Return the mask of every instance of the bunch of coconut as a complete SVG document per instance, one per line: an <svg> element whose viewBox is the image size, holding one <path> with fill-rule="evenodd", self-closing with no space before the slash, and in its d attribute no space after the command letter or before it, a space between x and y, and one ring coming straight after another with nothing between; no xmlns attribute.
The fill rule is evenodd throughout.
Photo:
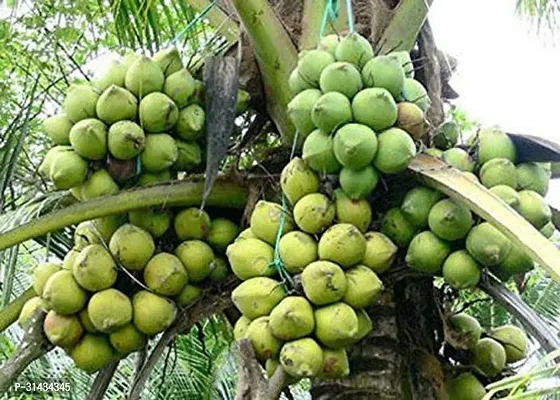
<svg viewBox="0 0 560 400"><path fill-rule="evenodd" d="M250 219L250 227L241 233L226 252L233 273L243 281L232 293L232 300L242 315L235 325L235 339L249 338L257 356L271 376L280 365L293 380L308 377L342 377L350 372L345 348L365 337L373 327L365 308L374 303L384 288L378 276L392 265L398 248L383 233L369 231L372 215L371 206L366 199L352 200L342 189L337 189L332 198L320 191L320 178L301 158L294 158L284 169L281 175L281 187L289 205L285 210L280 204L262 200L257 203ZM282 279L277 268L282 268L292 279Z"/></svg>
<svg viewBox="0 0 560 400"><path fill-rule="evenodd" d="M381 174L396 174L406 170L411 159L416 153L415 140L421 139L426 132L425 114L430 104L426 91L420 82L414 79L414 70L409 53L401 51L375 57L371 44L363 37L356 33L351 33L342 38L336 35L325 36L320 42L318 48L300 53L297 68L291 73L289 84L294 96L288 106L288 113L298 132L298 136L303 144L302 157L305 163L316 172L322 174L338 174L341 189L352 199L362 199L369 195L377 185Z"/></svg>
<svg viewBox="0 0 560 400"><path fill-rule="evenodd" d="M484 386L480 380L491 381L503 373L509 364L519 363L527 357L528 349L528 340L524 331L515 325L505 325L492 329L488 332L484 332L478 321L473 317L465 313L460 313L452 316L449 320L449 325L455 333L455 339L454 344L458 349L466 352L466 357L461 361L466 364L461 367L470 367L470 371L461 370L462 372L448 376L445 383L445 389L450 399L482 399L486 393Z"/></svg>
<svg viewBox="0 0 560 400"><path fill-rule="evenodd" d="M70 189L79 201L115 193L125 186L151 184L172 179L180 172L191 172L201 165L205 135L204 87L183 64L181 56L176 48L169 48L150 57L144 55L130 54L120 60L112 60L101 75L91 81L70 86L62 107L58 114L46 118L43 123L43 130L51 139L55 146L48 152L39 169L40 173L51 180L57 189ZM247 92L240 92L241 112L248 101Z"/></svg>
<svg viewBox="0 0 560 400"><path fill-rule="evenodd" d="M169 327L174 321L180 309L196 300L201 294L204 287L224 280L231 272L223 252L240 231L235 223L225 218L210 219L207 213L196 208L187 208L176 212L164 211L157 213L147 210L137 210L129 212L128 221L119 215L80 223L75 231L74 246L61 263L41 263L33 271L35 297L29 300L22 309L19 319L20 325L26 328L38 307L47 312L43 327L45 335L52 344L65 350L79 368L90 373L97 371L116 359L145 348L149 340Z"/></svg>

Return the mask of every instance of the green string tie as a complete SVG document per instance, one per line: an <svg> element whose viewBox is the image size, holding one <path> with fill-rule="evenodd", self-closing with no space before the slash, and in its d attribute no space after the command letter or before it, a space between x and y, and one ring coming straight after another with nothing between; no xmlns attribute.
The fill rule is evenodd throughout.
<svg viewBox="0 0 560 400"><path fill-rule="evenodd" d="M197 23L215 6L218 0L214 0L204 8L182 31L177 34L175 38L171 40L170 44L174 45L184 37L195 25Z"/></svg>

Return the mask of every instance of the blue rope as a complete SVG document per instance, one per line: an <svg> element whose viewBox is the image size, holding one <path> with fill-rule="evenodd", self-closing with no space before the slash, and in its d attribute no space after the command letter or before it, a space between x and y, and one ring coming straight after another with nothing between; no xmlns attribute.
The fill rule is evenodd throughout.
<svg viewBox="0 0 560 400"><path fill-rule="evenodd" d="M216 4L218 0L213 0L212 3L208 4L199 14L199 15L194 18L182 31L177 34L175 38L171 40L170 44L174 45L180 40L191 30L193 26L201 20Z"/></svg>

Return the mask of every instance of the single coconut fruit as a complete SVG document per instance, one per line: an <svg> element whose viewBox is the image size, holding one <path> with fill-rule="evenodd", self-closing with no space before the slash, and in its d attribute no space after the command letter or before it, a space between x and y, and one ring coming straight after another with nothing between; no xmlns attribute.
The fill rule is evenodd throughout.
<svg viewBox="0 0 560 400"><path fill-rule="evenodd" d="M487 222L484 222L472 228L467 237L466 244L466 248L471 256L481 264L488 267L500 264L505 260L511 248L511 243L507 237L503 235L500 231L491 224Z"/></svg>
<svg viewBox="0 0 560 400"><path fill-rule="evenodd" d="M488 377L494 377L500 374L506 366L506 353L504 348L500 343L493 339L489 338L484 338L479 340L473 350L473 364L482 374Z"/></svg>
<svg viewBox="0 0 560 400"><path fill-rule="evenodd" d="M527 357L528 349L528 340L524 331L517 326L509 325L505 325L500 327L493 329L489 336L499 342L504 347L506 354L507 363L512 363L520 361Z"/></svg>
<svg viewBox="0 0 560 400"><path fill-rule="evenodd" d="M269 322L269 317L262 316L256 319L251 322L248 327L245 336L251 343L255 352L256 357L261 361L265 361L268 359L277 357L282 346L282 342L272 334Z"/></svg>
<svg viewBox="0 0 560 400"><path fill-rule="evenodd" d="M71 120L63 113L62 113L46 118L43 122L42 127L44 132L52 139L55 144L60 145L66 145L70 144L69 138L69 134L73 124Z"/></svg>
<svg viewBox="0 0 560 400"><path fill-rule="evenodd" d="M400 64L404 71L406 78L414 78L414 66L408 51L395 51L388 54L387 56L392 58L396 60Z"/></svg>
<svg viewBox="0 0 560 400"><path fill-rule="evenodd" d="M82 120L96 117L96 105L101 94L94 88L85 84L75 84L70 86L63 104L64 113L72 122L76 123Z"/></svg>
<svg viewBox="0 0 560 400"><path fill-rule="evenodd" d="M242 240L237 240L227 247L226 254L232 270L237 277L243 280L259 276L273 276L276 272L273 264L274 254L274 249L267 243L259 239L249 237Z"/></svg>
<svg viewBox="0 0 560 400"><path fill-rule="evenodd" d="M532 190L544 197L548 191L550 180L550 175L548 171L536 163L525 163L517 165L517 190Z"/></svg>
<svg viewBox="0 0 560 400"><path fill-rule="evenodd" d="M155 255L149 260L144 269L143 276L145 284L155 293L167 296L172 296L180 294L187 282L187 272L181 260L173 254L163 252Z"/></svg>
<svg viewBox="0 0 560 400"><path fill-rule="evenodd" d="M444 280L453 288L457 289L474 288L478 283L481 276L481 266L470 256L466 250L459 250L450 254L445 261L442 269Z"/></svg>
<svg viewBox="0 0 560 400"><path fill-rule="evenodd" d="M268 315L272 310L286 295L285 289L281 283L272 279L265 277L255 277L247 280L238 285L232 292L232 301L241 313L246 317L252 320L259 317Z"/></svg>
<svg viewBox="0 0 560 400"><path fill-rule="evenodd" d="M442 155L442 159L449 165L461 171L468 172L473 172L475 164L473 160L465 150L458 148L451 148L451 149L444 151Z"/></svg>
<svg viewBox="0 0 560 400"><path fill-rule="evenodd" d="M55 311L59 314L68 315L76 313L82 309L86 302L86 294L74 278L71 271L66 270L62 270L55 273L51 276L47 280L43 290L42 297L46 304L47 308Z"/></svg>
<svg viewBox="0 0 560 400"><path fill-rule="evenodd" d="M86 221L79 223L74 232L74 249L81 251L83 249L87 246L93 244L100 244L103 242L103 238L92 221Z"/></svg>
<svg viewBox="0 0 560 400"><path fill-rule="evenodd" d="M124 64L124 63L117 60L111 60L106 66L104 70L94 81L94 86L101 92L105 91L109 87L113 85L120 87L124 87L124 82L127 70L128 70L128 65Z"/></svg>
<svg viewBox="0 0 560 400"><path fill-rule="evenodd" d="M175 73L183 68L180 54L176 47L172 47L167 49L162 50L153 55L153 59L159 66L161 70L164 74L167 77Z"/></svg>
<svg viewBox="0 0 560 400"><path fill-rule="evenodd" d="M290 118L300 135L306 137L315 129L315 125L311 117L312 108L322 95L321 91L316 89L306 89L297 94L288 104L287 111Z"/></svg>
<svg viewBox="0 0 560 400"><path fill-rule="evenodd" d="M547 238L551 238L554 234L556 230L556 227L552 221L551 221L542 227L540 231L543 236Z"/></svg>
<svg viewBox="0 0 560 400"><path fill-rule="evenodd" d="M516 163L516 149L514 144L510 137L497 126L493 126L480 129L477 135L478 143L478 160L481 165L492 159L499 158L504 158L509 159L512 163Z"/></svg>
<svg viewBox="0 0 560 400"><path fill-rule="evenodd" d="M146 56L139 56L130 66L127 71L125 78L125 85L128 90L133 93L136 97L141 98L153 92L160 92L162 89L164 84L165 76L157 62Z"/></svg>
<svg viewBox="0 0 560 400"><path fill-rule="evenodd" d="M425 136L429 127L423 111L416 104L407 102L401 102L397 104L398 114L396 124L397 127L405 131L415 140L422 140Z"/></svg>
<svg viewBox="0 0 560 400"><path fill-rule="evenodd" d="M151 258L155 250L155 245L152 237L148 232L141 228L131 224L124 224L116 230L109 242L109 248L111 253L122 266L129 270L141 270Z"/></svg>
<svg viewBox="0 0 560 400"><path fill-rule="evenodd" d="M341 39L340 38L337 34L330 34L320 38L317 48L321 50L328 51L334 58L335 54L336 48L339 43Z"/></svg>
<svg viewBox="0 0 560 400"><path fill-rule="evenodd" d="M145 172L140 175L138 179L138 186L148 186L172 180L174 176L170 170L166 169L159 172Z"/></svg>
<svg viewBox="0 0 560 400"><path fill-rule="evenodd" d="M339 127L351 121L352 121L352 107L349 99L341 93L335 92L330 92L322 95L315 103L311 112L312 123L325 133L330 133L335 131Z"/></svg>
<svg viewBox="0 0 560 400"><path fill-rule="evenodd" d="M57 153L62 152L73 152L72 146L68 146L56 146L48 150L40 165L38 169L39 174L45 177L49 177L50 169L53 161Z"/></svg>
<svg viewBox="0 0 560 400"><path fill-rule="evenodd" d="M478 320L471 316L467 314L463 313L459 313L452 316L449 320L449 322L452 328L461 335L459 339L462 342L464 342L466 349L472 350L476 345L480 339L482 333L482 329Z"/></svg>
<svg viewBox="0 0 560 400"><path fill-rule="evenodd" d="M515 165L510 160L503 158L495 158L485 163L479 171L479 175L481 183L488 188L491 188L498 185L506 185L516 189L517 185L517 171Z"/></svg>
<svg viewBox="0 0 560 400"><path fill-rule="evenodd" d="M287 374L293 377L297 378L312 377L318 375L321 370L323 362L323 351L313 338L304 338L291 341L283 345L279 357L280 363Z"/></svg>
<svg viewBox="0 0 560 400"><path fill-rule="evenodd" d="M159 209L157 210L150 208L145 208L143 209L131 210L128 214L128 218L130 223L145 230L150 233L150 235L156 238L163 236L168 230L171 225L173 214L168 210L163 210Z"/></svg>
<svg viewBox="0 0 560 400"><path fill-rule="evenodd" d="M368 40L364 37L355 32L352 32L340 40L335 50L335 57L337 61L343 61L351 63L361 68L365 66L367 62L373 58L374 54L372 46Z"/></svg>
<svg viewBox="0 0 560 400"><path fill-rule="evenodd" d="M375 189L379 181L379 175L377 171L374 167L368 165L364 168L360 170L355 170L347 168L343 168L339 176L339 182L343 190L351 199L356 200L363 199L372 193Z"/></svg>
<svg viewBox="0 0 560 400"><path fill-rule="evenodd" d="M340 223L347 223L355 225L363 234L371 224L372 216L372 210L369 202L364 199L352 199L341 189L336 189L334 193L335 197L336 220Z"/></svg>
<svg viewBox="0 0 560 400"><path fill-rule="evenodd" d="M80 198L84 201L99 197L115 194L119 191L119 187L106 169L101 169L92 173L89 177L80 187Z"/></svg>
<svg viewBox="0 0 560 400"><path fill-rule="evenodd" d="M296 231L292 231L282 237L279 243L279 254L285 268L289 273L294 274L300 273L307 265L318 259L318 248L317 243L313 237L307 233Z"/></svg>
<svg viewBox="0 0 560 400"><path fill-rule="evenodd" d="M432 232L442 239L452 241L462 239L468 234L473 224L473 219L472 214L469 208L450 199L443 199L438 202L431 208L428 219L430 228Z"/></svg>
<svg viewBox="0 0 560 400"><path fill-rule="evenodd" d="M138 109L138 102L135 96L130 92L124 88L112 85L103 92L98 101L96 107L97 116L102 121L109 125L119 121L128 120L132 121L136 120Z"/></svg>
<svg viewBox="0 0 560 400"><path fill-rule="evenodd" d="M177 235L180 240L197 239L203 239L207 234L210 228L211 223L209 215L204 211L197 208L190 208L180 211L176 216L174 222L174 228Z"/></svg>
<svg viewBox="0 0 560 400"><path fill-rule="evenodd" d="M103 335L97 335L88 333L83 337L81 341L77 343L71 351L70 355L76 367L90 374L94 373L109 365L114 359L114 352L107 336Z"/></svg>
<svg viewBox="0 0 560 400"><path fill-rule="evenodd" d="M80 319L75 315L64 315L58 314L54 311L50 311L46 316L43 325L43 331L50 342L54 345L68 350L78 343L84 333L84 330L80 322Z"/></svg>
<svg viewBox="0 0 560 400"><path fill-rule="evenodd" d="M146 135L146 139L144 151L141 154L141 159L143 168L150 172L160 172L171 167L176 161L178 157L178 150L177 145L173 137L167 134L162 133L160 134L152 134Z"/></svg>
<svg viewBox="0 0 560 400"><path fill-rule="evenodd" d="M85 308L79 312L78 316L82 325L86 332L93 333L99 332L96 329L90 319L87 307Z"/></svg>
<svg viewBox="0 0 560 400"><path fill-rule="evenodd" d="M335 207L328 197L320 193L313 193L305 196L298 201L294 207L293 212L295 222L299 228L305 232L313 234L318 234L322 232L332 224L335 216Z"/></svg>
<svg viewBox="0 0 560 400"><path fill-rule="evenodd" d="M316 173L306 165L302 159L298 157L295 157L283 168L280 179L280 184L283 192L286 196L289 202L293 205L303 197L308 194L318 192L320 184L320 180Z"/></svg>
<svg viewBox="0 0 560 400"><path fill-rule="evenodd" d="M398 109L394 99L389 91L383 88L368 88L359 92L354 98L352 102L352 110L355 121L368 126L377 132L383 131L396 123L398 115Z"/></svg>
<svg viewBox="0 0 560 400"><path fill-rule="evenodd" d="M93 325L98 331L108 333L113 332L130 322L132 318L132 305L130 299L124 294L118 290L111 288L95 293L90 299L88 305L88 314Z"/></svg>
<svg viewBox="0 0 560 400"><path fill-rule="evenodd" d="M193 285L187 284L183 289L180 294L175 297L175 302L180 306L186 306L194 302L201 296L202 292L201 287Z"/></svg>
<svg viewBox="0 0 560 400"><path fill-rule="evenodd" d="M21 328L26 329L30 323L35 314L37 310L47 311L45 302L39 297L33 297L25 302L19 314L18 321L17 321Z"/></svg>
<svg viewBox="0 0 560 400"><path fill-rule="evenodd" d="M321 237L318 247L319 258L323 260L329 260L345 268L350 267L360 262L365 253L366 247L366 241L360 230L353 225L344 223L331 226Z"/></svg>
<svg viewBox="0 0 560 400"><path fill-rule="evenodd" d="M199 282L207 278L210 274L212 270L212 264L215 257L211 247L207 243L200 240L189 240L182 243L175 249L175 253L182 263L187 273L190 282Z"/></svg>
<svg viewBox="0 0 560 400"><path fill-rule="evenodd" d="M146 347L147 343L147 337L132 324L127 324L109 335L109 337L112 347L122 354L127 354L138 351Z"/></svg>
<svg viewBox="0 0 560 400"><path fill-rule="evenodd" d="M460 134L458 125L453 121L447 121L440 125L437 130L433 138L434 143L436 147L440 149L445 150L452 148L457 144Z"/></svg>
<svg viewBox="0 0 560 400"><path fill-rule="evenodd" d="M134 122L130 121L119 121L111 126L108 132L108 148L110 153L116 158L120 160L128 160L132 159L141 153L145 146L146 137L142 128Z"/></svg>
<svg viewBox="0 0 560 400"><path fill-rule="evenodd" d="M241 315L234 325L234 332L233 330L234 339L237 341L242 339L245 338L246 332L248 327L251 322L251 320L246 317L242 315Z"/></svg>
<svg viewBox="0 0 560 400"><path fill-rule="evenodd" d="M430 231L425 231L418 234L412 239L407 252L405 260L409 267L420 272L435 274L440 272L445 259L451 252L451 248L449 244L435 235Z"/></svg>
<svg viewBox="0 0 560 400"><path fill-rule="evenodd" d="M394 174L403 172L407 169L411 159L416 155L416 147L412 138L404 130L397 128L390 128L378 135L378 147L376 155L373 162L377 169L386 174Z"/></svg>
<svg viewBox="0 0 560 400"><path fill-rule="evenodd" d="M201 137L204 131L206 116L203 108L196 104L192 104L180 110L178 116L174 130L179 137L184 140L191 141L196 140Z"/></svg>
<svg viewBox="0 0 560 400"><path fill-rule="evenodd" d="M236 102L236 114L239 115L245 113L249 108L251 102L251 98L250 93L242 89L239 89L238 92Z"/></svg>
<svg viewBox="0 0 560 400"><path fill-rule="evenodd" d="M305 267L301 276L303 289L307 298L315 305L323 305L333 303L342 299L347 288L347 281L343 270L337 265L328 261L317 261L311 263Z"/></svg>
<svg viewBox="0 0 560 400"><path fill-rule="evenodd" d="M430 210L442 196L441 192L423 186L419 186L408 191L404 198L401 206L401 210L406 219L414 226L418 228L423 228L428 227Z"/></svg>
<svg viewBox="0 0 560 400"><path fill-rule="evenodd" d="M387 89L395 99L399 98L403 89L405 76L404 71L400 63L390 56L378 56L373 58L365 64L362 70L362 76L365 87L375 87Z"/></svg>
<svg viewBox="0 0 560 400"><path fill-rule="evenodd" d="M201 164L202 160L202 152L200 147L198 143L194 142L189 142L178 139L175 140L177 147L178 151L178 155L177 159L173 165L172 164L172 169L178 171L184 171L188 172L194 169Z"/></svg>
<svg viewBox="0 0 560 400"><path fill-rule="evenodd" d="M176 105L177 107L182 108L187 106L189 102L189 99L193 94L195 90L195 80L187 69L181 69L167 76L164 84L163 91Z"/></svg>
<svg viewBox="0 0 560 400"><path fill-rule="evenodd" d="M305 297L295 296L290 296L283 299L271 312L269 318L269 326L274 336L281 340L286 341L301 338L310 335L314 329L314 320L313 309L311 305Z"/></svg>
<svg viewBox="0 0 560 400"><path fill-rule="evenodd" d="M33 270L33 288L37 296L43 297L43 293L47 280L53 275L61 269L60 265L55 263L47 262L37 265Z"/></svg>
<svg viewBox="0 0 560 400"><path fill-rule="evenodd" d="M305 163L313 170L319 173L326 174L331 174L336 173L342 168L335 156L333 148L333 138L329 135L318 129L310 134L305 140L302 151L302 157Z"/></svg>
<svg viewBox="0 0 560 400"><path fill-rule="evenodd" d="M319 84L321 73L328 65L334 63L334 58L329 52L322 50L315 49L308 51L299 58L297 69L298 69L300 75L305 81L310 83L315 86Z"/></svg>
<svg viewBox="0 0 560 400"><path fill-rule="evenodd" d="M347 354L345 349L323 349L323 362L318 376L324 378L341 378L349 375L350 371L348 359Z"/></svg>
<svg viewBox="0 0 560 400"><path fill-rule="evenodd" d="M520 197L518 193L515 189L510 186L504 185L497 185L490 188L490 191L496 195L507 204L514 209L518 209L520 201Z"/></svg>
<svg viewBox="0 0 560 400"><path fill-rule="evenodd" d="M536 192L531 190L524 190L519 192L520 201L517 210L520 214L536 228L539 229L543 228L545 225L551 221L552 216L550 207L542 196Z"/></svg>
<svg viewBox="0 0 560 400"><path fill-rule="evenodd" d="M49 177L56 187L58 189L69 189L80 185L86 178L88 170L88 163L79 154L74 151L58 151L54 156L51 163L49 171Z"/></svg>
<svg viewBox="0 0 560 400"><path fill-rule="evenodd" d="M211 272L209 278L211 282L222 282L228 278L231 274L231 269L226 259L220 256L215 256L215 257L211 264Z"/></svg>
<svg viewBox="0 0 560 400"><path fill-rule="evenodd" d="M377 138L373 130L364 125L352 123L344 126L337 130L334 137L333 148L335 156L339 162L344 167L355 170L359 170L364 168L372 162L377 150Z"/></svg>
<svg viewBox="0 0 560 400"><path fill-rule="evenodd" d="M239 227L235 223L228 219L224 218L217 218L212 220L206 238L207 242L214 248L219 251L223 252L232 243L239 232Z"/></svg>
<svg viewBox="0 0 560 400"><path fill-rule="evenodd" d="M339 302L319 308L315 310L315 336L321 343L327 347L334 349L344 348L354 341L358 334L358 318L355 311L349 305Z"/></svg>
<svg viewBox="0 0 560 400"><path fill-rule="evenodd" d="M336 62L325 67L320 76L319 84L323 93L332 92L337 92L341 93L350 99L363 88L362 79L358 70L353 64L346 62Z"/></svg>
<svg viewBox="0 0 560 400"><path fill-rule="evenodd" d="M502 263L499 264L500 269L510 276L522 273L526 273L530 271L534 268L534 263L531 257L518 246L512 243L510 251Z"/></svg>
<svg viewBox="0 0 560 400"><path fill-rule="evenodd" d="M93 118L89 118L80 121L73 126L70 132L69 137L70 142L74 150L81 156L90 160L101 160L106 156L107 150L107 130L105 124L99 120Z"/></svg>
<svg viewBox="0 0 560 400"><path fill-rule="evenodd" d="M449 399L456 400L480 400L487 394L484 386L471 372L464 372L456 377L446 380L444 384L446 394Z"/></svg>
<svg viewBox="0 0 560 400"><path fill-rule="evenodd" d="M393 263L397 254L398 248L387 236L379 232L367 232L364 236L366 240L366 251L362 260L361 263L376 273L382 273L389 269Z"/></svg>
<svg viewBox="0 0 560 400"><path fill-rule="evenodd" d="M109 288L116 282L117 276L117 266L110 253L101 244L93 244L85 247L78 255L73 265L73 275L77 282L85 289L91 292L95 292L101 290Z"/></svg>
<svg viewBox="0 0 560 400"><path fill-rule="evenodd" d="M291 73L289 77L289 82L288 80L289 87L292 92L294 96L303 91L309 89L318 87L318 84L314 84L309 82L303 77L301 75L298 68L295 68Z"/></svg>
<svg viewBox="0 0 560 400"><path fill-rule="evenodd" d="M179 110L171 98L162 93L154 92L144 97L141 101L139 107L139 118L140 124L145 131L149 133L160 133L169 131L176 123L179 117Z"/></svg>
<svg viewBox="0 0 560 400"><path fill-rule="evenodd" d="M364 309L355 310L358 320L358 332L352 343L358 342L364 338L372 331L373 327L372 321L367 313Z"/></svg>
<svg viewBox="0 0 560 400"><path fill-rule="evenodd" d="M132 302L133 310L133 322L135 327L141 332L149 336L153 336L165 330L172 324L176 317L177 311L175 304L172 300L155 294L148 291L143 290L134 295Z"/></svg>
<svg viewBox="0 0 560 400"><path fill-rule="evenodd" d="M265 241L270 244L275 244L278 235L282 236L294 229L294 223L287 210L283 210L280 204L260 200L256 205L250 219L250 226L254 234L260 239Z"/></svg>
<svg viewBox="0 0 560 400"><path fill-rule="evenodd" d="M374 271L363 265L359 265L346 271L347 289L342 299L342 301L356 309L366 307L371 305L381 293L383 289L383 284Z"/></svg>
<svg viewBox="0 0 560 400"><path fill-rule="evenodd" d="M412 78L405 78L404 80L402 92L401 94L404 101L413 103L420 107L426 113L430 107L431 101L424 86L418 81Z"/></svg>
<svg viewBox="0 0 560 400"><path fill-rule="evenodd" d="M387 236L399 247L406 248L412 240L417 230L408 220L400 208L396 207L389 210L385 215L381 223L381 232Z"/></svg>

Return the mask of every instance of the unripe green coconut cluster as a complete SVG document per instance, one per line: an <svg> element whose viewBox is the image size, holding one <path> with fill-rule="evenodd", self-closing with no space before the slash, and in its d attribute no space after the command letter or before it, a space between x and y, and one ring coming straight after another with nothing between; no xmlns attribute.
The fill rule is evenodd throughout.
<svg viewBox="0 0 560 400"><path fill-rule="evenodd" d="M149 340L169 327L176 319L180 310L197 300L206 286L224 281L230 274L230 268L224 252L240 232L237 224L227 218L219 217L211 219L208 213L197 208L175 209L140 209L129 212L127 221L126 216L111 216L81 223L75 229L74 246L61 263L41 263L33 271L35 296L24 305L19 318L20 325L26 329L37 309L47 312L43 327L46 336L51 343L64 349L78 367L90 373L99 370L112 361L145 348Z"/></svg>
<svg viewBox="0 0 560 400"><path fill-rule="evenodd" d="M425 113L429 107L429 98L421 83L415 80L410 56L406 51L374 56L371 44L356 32L343 37L332 35L323 38L316 49L300 53L298 64L291 74L289 84L294 96L288 106L288 113L298 132L299 138L303 144L302 153L303 161L314 171L321 174L339 174L339 183L343 191L352 199L357 200L365 198L373 192L380 179L380 174L397 174L407 169L409 162L416 152L415 140L420 140L426 133Z"/></svg>

